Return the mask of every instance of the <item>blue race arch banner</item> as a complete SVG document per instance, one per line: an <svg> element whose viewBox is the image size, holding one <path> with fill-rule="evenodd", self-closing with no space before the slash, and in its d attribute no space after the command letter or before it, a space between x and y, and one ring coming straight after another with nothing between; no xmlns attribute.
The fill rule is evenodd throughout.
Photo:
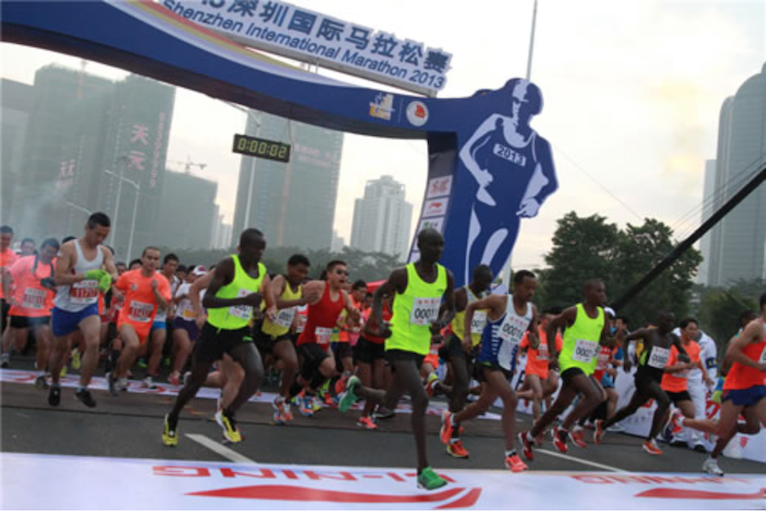
<svg viewBox="0 0 766 512"><path fill-rule="evenodd" d="M392 93L348 84L297 69L249 49L196 24L149 0L35 1L10 1L2 1L2 41L34 46L97 61L215 97L288 118L332 129L381 137L427 140L429 151L428 181L417 231L430 226L445 234L446 246L442 263L453 271L457 285L468 283L473 266L487 262L497 275L510 257L517 238L521 219L535 217L550 194L558 187L549 143L529 125L532 118L541 112L543 103L539 87L523 79L513 79L497 90L481 90L469 98L439 99ZM409 259L418 258L414 244Z"/></svg>

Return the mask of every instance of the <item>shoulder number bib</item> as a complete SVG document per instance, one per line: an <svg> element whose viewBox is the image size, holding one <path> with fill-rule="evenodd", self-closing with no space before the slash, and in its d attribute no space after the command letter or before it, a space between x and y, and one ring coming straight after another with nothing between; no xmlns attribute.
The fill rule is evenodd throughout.
<svg viewBox="0 0 766 512"><path fill-rule="evenodd" d="M136 322L145 323L150 322L155 306L152 304L144 303L137 301L131 301L130 306L128 309L128 319Z"/></svg>
<svg viewBox="0 0 766 512"><path fill-rule="evenodd" d="M599 349L599 343L587 340L577 339L572 358L576 361L583 363L591 363L594 357L597 353Z"/></svg>
<svg viewBox="0 0 766 512"><path fill-rule="evenodd" d="M414 325L425 326L430 325L433 321L437 320L442 298L438 297L432 298L414 298L410 319L410 323Z"/></svg>
<svg viewBox="0 0 766 512"><path fill-rule="evenodd" d="M471 334L481 334L485 327L487 319L487 315L486 311L475 311L472 320L470 328L471 330Z"/></svg>
<svg viewBox="0 0 766 512"><path fill-rule="evenodd" d="M668 348L656 347L655 345L652 349L647 365L654 368L659 369L664 369L670 357L671 350Z"/></svg>
<svg viewBox="0 0 766 512"><path fill-rule="evenodd" d="M34 288L25 288L22 303L23 308L31 309L40 310L44 309L46 296L46 291Z"/></svg>
<svg viewBox="0 0 766 512"><path fill-rule="evenodd" d="M95 303L98 298L98 281L92 280L85 280L71 285L70 292L70 297L73 304L88 304Z"/></svg>

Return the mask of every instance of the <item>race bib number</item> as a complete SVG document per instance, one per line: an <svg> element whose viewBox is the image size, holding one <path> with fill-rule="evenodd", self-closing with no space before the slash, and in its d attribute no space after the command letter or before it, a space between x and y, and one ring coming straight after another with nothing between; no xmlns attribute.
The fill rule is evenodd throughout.
<svg viewBox="0 0 766 512"><path fill-rule="evenodd" d="M321 345L325 345L330 343L332 334L333 332L333 328L316 327L315 332L315 338L317 343Z"/></svg>
<svg viewBox="0 0 766 512"><path fill-rule="evenodd" d="M89 304L97 302L98 298L98 281L92 280L85 280L71 285L70 294L71 301L76 304Z"/></svg>
<svg viewBox="0 0 766 512"><path fill-rule="evenodd" d="M40 310L44 309L46 296L46 291L34 288L25 288L22 303L23 308L31 309Z"/></svg>
<svg viewBox="0 0 766 512"><path fill-rule="evenodd" d="M414 325L425 326L429 325L437 319L441 303L441 297L435 297L433 298L415 298L411 312L410 323Z"/></svg>
<svg viewBox="0 0 766 512"><path fill-rule="evenodd" d="M144 303L137 301L131 301L130 306L128 309L128 319L132 321L143 323L147 323L151 321L155 306L152 304Z"/></svg>
<svg viewBox="0 0 766 512"><path fill-rule="evenodd" d="M229 309L228 314L237 318L244 320L250 320L254 309L250 306L242 305L237 306L231 306ZM245 297L251 293L250 291L244 289L240 289L236 297L239 298Z"/></svg>
<svg viewBox="0 0 766 512"><path fill-rule="evenodd" d="M487 315L486 311L475 311L472 320L470 328L471 328L471 334L481 334L485 327L487 319Z"/></svg>
<svg viewBox="0 0 766 512"><path fill-rule="evenodd" d="M295 316L295 308L291 307L286 309L279 310L276 318L274 323L279 326L283 328L287 328L291 327Z"/></svg>
<svg viewBox="0 0 766 512"><path fill-rule="evenodd" d="M511 316L507 314L505 319L499 329L498 335L503 341L519 344L526 331L526 326L521 327L511 320Z"/></svg>
<svg viewBox="0 0 766 512"><path fill-rule="evenodd" d="M658 369L664 369L670 357L671 350L668 348L657 347L653 347L647 364L651 367Z"/></svg>
<svg viewBox="0 0 766 512"><path fill-rule="evenodd" d="M548 348L547 343L542 343L542 341L538 347L538 354L537 359L540 361L546 361L550 360L550 354Z"/></svg>
<svg viewBox="0 0 766 512"><path fill-rule="evenodd" d="M573 360L583 363L591 363L595 354L599 349L599 344L596 342L578 339L576 343L573 355Z"/></svg>

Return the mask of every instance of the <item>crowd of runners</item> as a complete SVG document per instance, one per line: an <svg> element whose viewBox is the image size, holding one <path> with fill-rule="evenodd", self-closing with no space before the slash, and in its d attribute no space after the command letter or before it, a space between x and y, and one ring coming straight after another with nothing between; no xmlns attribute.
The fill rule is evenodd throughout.
<svg viewBox="0 0 766 512"><path fill-rule="evenodd" d="M728 344L719 377L716 373L715 342L702 340L696 319L677 321L671 311L659 311L655 324L629 332L627 320L606 307L606 291L602 280L584 282L582 302L563 310L550 307L540 311L532 302L538 281L530 270L515 271L510 294L491 293L493 274L487 265L478 265L468 286L456 289L451 271L439 264L445 243L440 232L428 229L418 233L419 260L394 271L374 289L363 281L350 281L348 265L338 259L317 270L303 254L290 257L282 274L270 274L261 261L267 241L256 228L242 231L236 253L213 266L181 265L178 257L148 246L135 262L118 262L106 244L111 220L101 212L89 217L83 236L63 240L45 239L37 249L33 240L24 239L19 255L12 250L13 230L7 226L0 227L0 266L2 270L2 368L13 367L12 351L22 352L31 337L36 345L37 386L48 391L48 403L55 407L62 401L61 378L69 367L80 371L75 397L90 408L97 405L88 387L103 358L110 394L118 395L125 390L136 364L146 367L145 387L155 387L163 361L169 362L168 382L181 388L162 425L162 444L178 445L180 413L202 386L222 388L215 418L229 444L244 440L235 415L259 390L265 375L277 376L277 392L272 404L274 425L289 425L295 413L310 417L329 405L344 413L361 401L357 426L372 430L392 415L405 394L411 406L411 427L416 441L418 485L431 490L447 484L427 462L425 414L431 397L442 393L449 401L438 433L447 453L459 459L470 456L461 437L474 419L501 403L505 467L521 473L529 462L549 431L555 449L566 454L570 443L585 449L588 426L595 445L651 399L657 404L643 450L652 455L662 455L657 437L700 439L698 431L714 436L716 446L702 467L707 473L723 475L716 459L736 433L756 434L766 423L766 292L760 298L760 312L744 312L740 330ZM620 365L627 371L636 366L632 399L619 411L615 383ZM534 424L529 431L516 432L516 413L519 399L531 405ZM705 392L718 386L719 419L706 418ZM526 358L523 381L510 385L521 356ZM307 277L320 270L318 280Z"/></svg>

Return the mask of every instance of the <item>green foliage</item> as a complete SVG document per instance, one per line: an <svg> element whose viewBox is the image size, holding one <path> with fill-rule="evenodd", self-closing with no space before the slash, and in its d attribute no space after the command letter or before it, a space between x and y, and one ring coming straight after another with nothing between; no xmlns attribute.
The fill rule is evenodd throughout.
<svg viewBox="0 0 766 512"><path fill-rule="evenodd" d="M762 279L740 280L728 288L698 286L699 302L696 313L704 330L716 341L719 347L719 355L723 351L726 343L740 329L739 318L744 311L749 310L759 311L758 304L758 298L766 289L766 282Z"/></svg>
<svg viewBox="0 0 766 512"><path fill-rule="evenodd" d="M545 257L548 268L540 271L540 286L536 302L543 307L555 305L568 306L583 300L582 285L588 279L599 278L604 281L607 291L607 303L616 300L670 252L674 246L671 228L656 219L648 219L640 226L627 225L623 231L602 216L579 217L575 212L570 212L558 221L558 226L553 238L553 249ZM693 277L702 259L698 250L690 249L675 263L625 306L618 314L629 317L633 328L655 320L659 309L668 309L674 311L679 319L689 313Z"/></svg>

